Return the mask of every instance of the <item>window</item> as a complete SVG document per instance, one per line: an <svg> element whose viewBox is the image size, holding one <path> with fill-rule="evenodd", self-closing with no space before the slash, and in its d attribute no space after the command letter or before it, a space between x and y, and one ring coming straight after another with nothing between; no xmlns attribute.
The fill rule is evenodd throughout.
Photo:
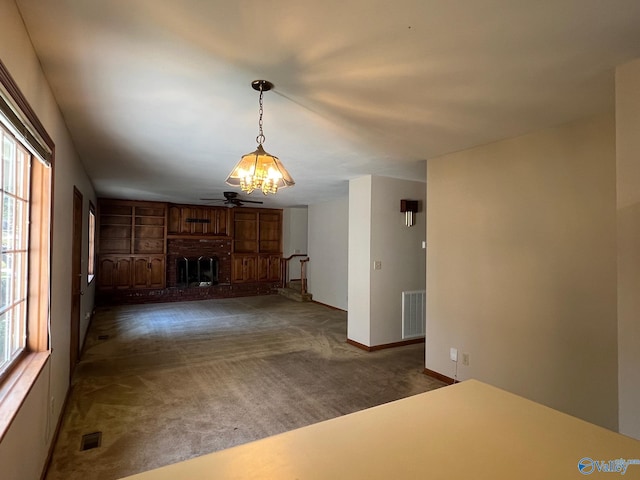
<svg viewBox="0 0 640 480"><path fill-rule="evenodd" d="M28 216L29 210L30 172L31 155L8 130L0 125L0 136L2 147L2 160L0 168L0 218L2 223L1 234L0 322L0 376L24 350L26 345L28 256L29 236Z"/></svg>
<svg viewBox="0 0 640 480"><path fill-rule="evenodd" d="M4 435L50 356L49 335L51 274L51 217L54 144L2 62L0 62L0 263L0 440Z"/></svg>
<svg viewBox="0 0 640 480"><path fill-rule="evenodd" d="M88 284L92 281L95 275L95 243L96 221L95 208L91 202L89 204L88 231L88 276Z"/></svg>

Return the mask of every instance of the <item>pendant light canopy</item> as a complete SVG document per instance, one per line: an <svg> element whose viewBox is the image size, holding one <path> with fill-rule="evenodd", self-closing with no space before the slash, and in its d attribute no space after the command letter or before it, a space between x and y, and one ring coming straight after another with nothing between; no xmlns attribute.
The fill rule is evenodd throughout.
<svg viewBox="0 0 640 480"><path fill-rule="evenodd" d="M226 183L231 186L238 187L249 194L256 190L260 190L265 194L275 194L279 189L295 185L294 181L284 166L278 158L266 152L262 144L266 141L263 132L263 92L273 89L273 84L265 80L254 80L251 87L260 92L259 101L259 133L256 139L258 146L256 150L243 156L226 179Z"/></svg>

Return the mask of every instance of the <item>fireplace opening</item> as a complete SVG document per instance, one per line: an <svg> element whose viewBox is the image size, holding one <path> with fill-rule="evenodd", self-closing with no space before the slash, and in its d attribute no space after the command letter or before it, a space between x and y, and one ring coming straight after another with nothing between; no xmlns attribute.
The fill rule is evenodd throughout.
<svg viewBox="0 0 640 480"><path fill-rule="evenodd" d="M218 284L218 261L217 257L208 257L203 256L196 258L181 258L177 259L177 287L206 287Z"/></svg>

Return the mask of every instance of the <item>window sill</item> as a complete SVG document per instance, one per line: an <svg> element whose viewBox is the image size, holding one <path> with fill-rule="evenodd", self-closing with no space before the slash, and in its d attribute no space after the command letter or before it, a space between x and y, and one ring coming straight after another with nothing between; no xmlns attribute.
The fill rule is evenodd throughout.
<svg viewBox="0 0 640 480"><path fill-rule="evenodd" d="M9 374L0 385L0 442L1 442L39 375L47 362L50 355L49 351L28 354Z"/></svg>

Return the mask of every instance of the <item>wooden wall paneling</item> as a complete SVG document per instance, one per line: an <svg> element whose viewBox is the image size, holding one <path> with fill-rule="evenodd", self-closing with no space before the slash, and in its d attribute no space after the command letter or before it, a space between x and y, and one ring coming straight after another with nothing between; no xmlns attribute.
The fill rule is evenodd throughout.
<svg viewBox="0 0 640 480"><path fill-rule="evenodd" d="M146 288L152 285L164 285L165 274L158 275L159 264L164 271L166 248L167 224L167 205L163 203L104 199L98 201L98 251L99 255L98 268L98 288L102 290L115 289ZM156 259L152 264L151 258Z"/></svg>
<svg viewBox="0 0 640 480"><path fill-rule="evenodd" d="M277 211L275 212L260 212L259 219L259 251L262 253L281 253L282 249L282 211Z"/></svg>
<svg viewBox="0 0 640 480"><path fill-rule="evenodd" d="M176 205L170 205L168 208L168 214L167 216L168 220L167 233L171 235L175 235L181 233L181 208Z"/></svg>
<svg viewBox="0 0 640 480"><path fill-rule="evenodd" d="M258 253L258 212L247 209L247 210L235 208L233 214L233 251L239 253Z"/></svg>

